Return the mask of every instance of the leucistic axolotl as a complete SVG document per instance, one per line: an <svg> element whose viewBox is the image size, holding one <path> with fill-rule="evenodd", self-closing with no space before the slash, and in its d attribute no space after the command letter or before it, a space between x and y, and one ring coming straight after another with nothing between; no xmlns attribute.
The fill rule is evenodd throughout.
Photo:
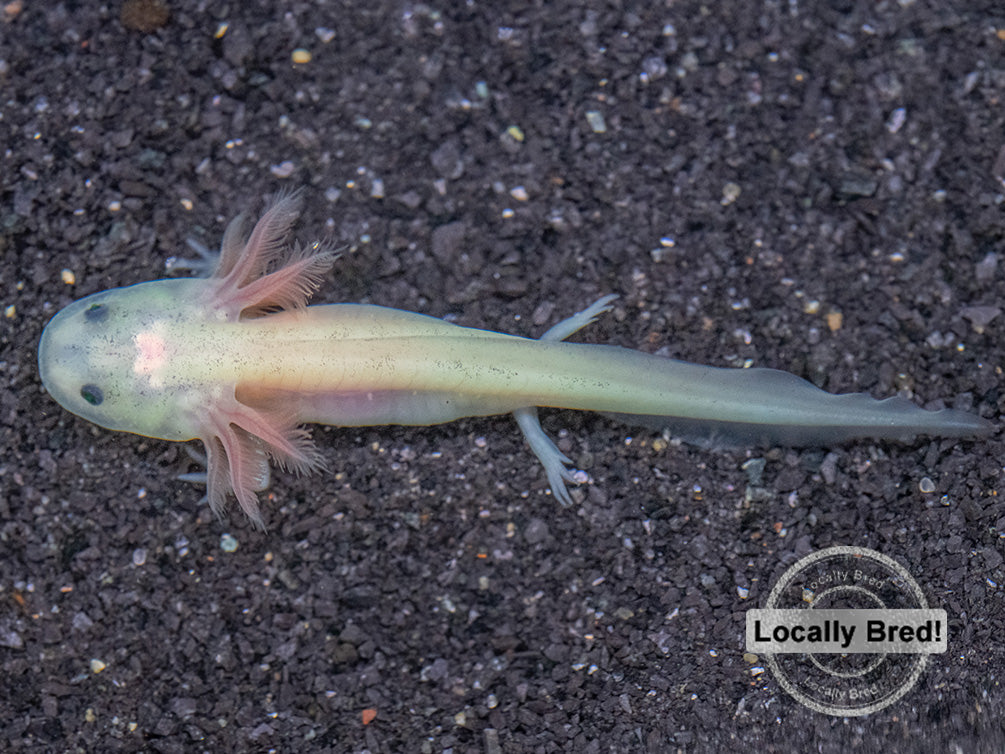
<svg viewBox="0 0 1005 754"><path fill-rule="evenodd" d="M228 225L214 269L207 278L159 280L93 294L62 309L45 328L39 347L39 370L47 391L64 408L105 428L174 441L201 439L206 446L208 501L218 514L230 492L257 525L263 525L256 493L268 484L270 458L296 471L316 470L324 465L303 424L354 426L389 424L428 425L465 417L513 413L531 448L543 464L553 492L563 503L571 502L563 481L574 481L568 460L542 431L535 412L538 406L599 411L618 415L635 424L754 442L827 445L854 438L910 439L918 435L969 437L986 433L991 425L980 417L958 410L924 410L901 396L878 400L864 394L832 395L791 374L764 368L736 369L701 366L613 346L569 343L564 340L610 308L611 295L552 327L538 340L458 326L429 316L372 305L337 304L306 306L308 299L338 256L326 244L290 248L283 243L299 211L298 195L285 193L274 200L248 235L241 216Z"/></svg>

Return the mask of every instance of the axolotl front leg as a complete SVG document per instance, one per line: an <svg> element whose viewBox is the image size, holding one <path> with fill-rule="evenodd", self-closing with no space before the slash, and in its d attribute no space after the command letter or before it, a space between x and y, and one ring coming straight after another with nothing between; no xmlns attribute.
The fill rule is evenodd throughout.
<svg viewBox="0 0 1005 754"><path fill-rule="evenodd" d="M513 414L528 444L544 467L552 493L562 505L569 506L573 502L565 485L565 481L577 483L576 475L566 466L572 463L571 459L564 455L555 444L544 432L540 424L536 406L529 406L515 410ZM611 310L610 303L619 297L616 295L606 295L585 309L561 321L540 336L539 341L561 341L593 322L602 314Z"/></svg>

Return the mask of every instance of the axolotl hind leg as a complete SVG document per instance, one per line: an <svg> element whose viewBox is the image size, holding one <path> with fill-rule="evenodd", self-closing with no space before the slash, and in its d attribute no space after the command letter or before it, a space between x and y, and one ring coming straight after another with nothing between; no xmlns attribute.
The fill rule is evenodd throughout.
<svg viewBox="0 0 1005 754"><path fill-rule="evenodd" d="M567 466L573 462L560 451L554 443L544 432L540 424L536 406L517 409L513 414L528 444L544 467L552 492L562 505L567 506L572 505L572 500L564 482L578 483L576 476ZM539 340L556 341L563 340L591 323L602 314L612 310L610 304L619 296L610 294L598 300L585 309L561 321L540 336Z"/></svg>

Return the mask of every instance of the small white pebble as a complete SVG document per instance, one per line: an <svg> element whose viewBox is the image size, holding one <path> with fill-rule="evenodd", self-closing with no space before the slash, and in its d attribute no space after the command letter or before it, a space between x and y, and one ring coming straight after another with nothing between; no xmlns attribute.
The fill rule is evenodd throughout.
<svg viewBox="0 0 1005 754"><path fill-rule="evenodd" d="M728 206L735 202L741 194L741 188L736 182L728 182L723 186L722 193L722 198L720 202L722 206Z"/></svg>
<svg viewBox="0 0 1005 754"><path fill-rule="evenodd" d="M887 130L892 134L896 134L904 124L906 120L906 108L896 108L891 114L886 124Z"/></svg>
<svg viewBox="0 0 1005 754"><path fill-rule="evenodd" d="M602 113L600 111L592 110L586 112L586 118L591 130L595 133L606 133L607 128L605 120Z"/></svg>
<svg viewBox="0 0 1005 754"><path fill-rule="evenodd" d="M138 567L142 566L146 563L147 557L147 552L145 548L137 548L133 550L132 559L133 564Z"/></svg>
<svg viewBox="0 0 1005 754"><path fill-rule="evenodd" d="M302 48L298 48L292 51L291 57L293 64L306 64L311 62L312 58L312 54L309 50Z"/></svg>
<svg viewBox="0 0 1005 754"><path fill-rule="evenodd" d="M94 658L90 660L90 668L92 673L97 674L103 671L107 667L105 663L99 659Z"/></svg>
<svg viewBox="0 0 1005 754"><path fill-rule="evenodd" d="M74 272L68 269L63 269L60 274L62 282L67 285L75 285L76 281Z"/></svg>
<svg viewBox="0 0 1005 754"><path fill-rule="evenodd" d="M923 477L919 482L918 486L920 491L923 493L931 493L935 491L936 487L934 483L931 479L927 477Z"/></svg>
<svg viewBox="0 0 1005 754"><path fill-rule="evenodd" d="M221 535L220 542L220 546L223 551L230 553L235 552L238 548L238 541L230 533L225 533Z"/></svg>
<svg viewBox="0 0 1005 754"><path fill-rule="evenodd" d="M291 161L287 160L277 164L275 164L270 167L270 171L276 178L286 178L292 175L295 169L295 164Z"/></svg>

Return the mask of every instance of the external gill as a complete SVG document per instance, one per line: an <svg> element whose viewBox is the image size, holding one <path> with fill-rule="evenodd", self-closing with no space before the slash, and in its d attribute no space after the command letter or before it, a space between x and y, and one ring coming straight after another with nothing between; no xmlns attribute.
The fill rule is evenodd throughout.
<svg viewBox="0 0 1005 754"><path fill-rule="evenodd" d="M280 193L248 235L244 214L233 219L225 231L219 255L214 257L199 244L189 243L203 261L175 260L172 269L210 269L203 305L226 321L238 321L280 310L302 309L338 255L324 244L288 249L285 240L300 211L300 192ZM307 473L325 466L307 431L299 426L296 417L249 407L230 394L219 398L206 412L199 435L206 449L206 474L182 475L188 481L206 481L208 502L215 513L221 516L228 493L232 491L244 511L259 528L265 529L256 493L269 484L269 456L296 473Z"/></svg>

